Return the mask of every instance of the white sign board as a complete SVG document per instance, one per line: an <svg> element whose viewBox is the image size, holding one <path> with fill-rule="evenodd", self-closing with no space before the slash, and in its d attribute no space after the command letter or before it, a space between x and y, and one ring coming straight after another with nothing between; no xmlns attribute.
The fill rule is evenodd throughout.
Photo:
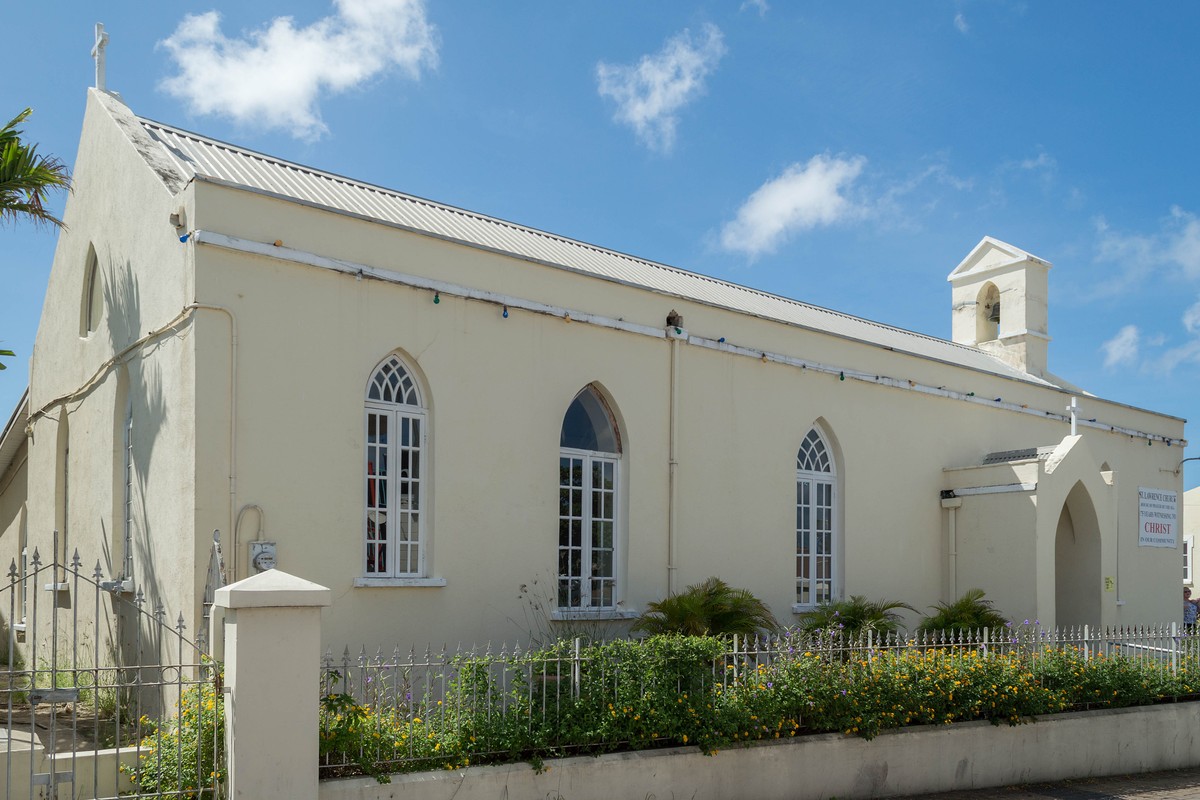
<svg viewBox="0 0 1200 800"><path fill-rule="evenodd" d="M1173 548L1178 547L1178 500L1176 491L1139 487L1139 546Z"/></svg>

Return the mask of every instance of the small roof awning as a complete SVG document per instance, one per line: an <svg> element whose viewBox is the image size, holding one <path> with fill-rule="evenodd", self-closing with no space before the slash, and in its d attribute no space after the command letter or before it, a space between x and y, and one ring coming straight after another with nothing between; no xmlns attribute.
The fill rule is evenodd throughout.
<svg viewBox="0 0 1200 800"><path fill-rule="evenodd" d="M0 435L0 476L4 475L27 438L26 428L28 423L29 391L27 387Z"/></svg>

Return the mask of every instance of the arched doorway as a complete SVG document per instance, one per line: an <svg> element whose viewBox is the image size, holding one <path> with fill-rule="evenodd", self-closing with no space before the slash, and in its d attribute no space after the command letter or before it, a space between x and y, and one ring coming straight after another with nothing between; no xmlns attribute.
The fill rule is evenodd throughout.
<svg viewBox="0 0 1200 800"><path fill-rule="evenodd" d="M1100 621L1100 605L1102 589L1100 550L1101 539L1098 520L1092 500L1082 483L1076 483L1067 497L1058 520L1055 543L1055 622L1058 626L1097 625Z"/></svg>

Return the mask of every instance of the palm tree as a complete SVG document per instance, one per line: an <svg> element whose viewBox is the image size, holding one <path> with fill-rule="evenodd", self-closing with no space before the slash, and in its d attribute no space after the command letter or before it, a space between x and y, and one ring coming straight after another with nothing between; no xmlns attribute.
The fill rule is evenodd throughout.
<svg viewBox="0 0 1200 800"><path fill-rule="evenodd" d="M809 634L828 631L845 636L855 636L868 631L879 634L891 634L900 630L902 620L899 610L916 611L911 606L903 602L883 600L871 601L860 595L852 595L849 599L823 604L801 615L798 626L801 631Z"/></svg>
<svg viewBox="0 0 1200 800"><path fill-rule="evenodd" d="M38 225L48 223L60 228L64 226L63 222L48 211L45 206L50 189L70 189L70 175L64 163L54 156L38 156L35 145L22 141L19 125L31 115L33 109L27 108L0 130L0 222L10 219L28 218ZM12 350L0 350L0 357L15 357ZM8 367L0 361L0 371Z"/></svg>
<svg viewBox="0 0 1200 800"><path fill-rule="evenodd" d="M684 592L647 604L647 610L633 626L633 630L656 634L674 633L693 636L746 635L755 634L762 630L773 632L779 628L778 623L766 605L748 590L731 587L717 577L710 577L701 583L688 587Z"/></svg>
<svg viewBox="0 0 1200 800"><path fill-rule="evenodd" d="M22 132L18 127L33 111L27 108L0 130L0 220L26 218L38 223L48 223L62 228L63 222L48 211L45 204L51 189L70 189L70 175L64 163L54 156L38 156L35 145L21 140Z"/></svg>
<svg viewBox="0 0 1200 800"><path fill-rule="evenodd" d="M968 589L958 600L951 603L940 603L932 607L934 613L926 616L917 629L924 632L939 632L946 634L960 631L965 632L978 632L985 628L993 630L1004 627L1008 622L1004 615L997 611L990 600L985 599L985 593L981 588Z"/></svg>

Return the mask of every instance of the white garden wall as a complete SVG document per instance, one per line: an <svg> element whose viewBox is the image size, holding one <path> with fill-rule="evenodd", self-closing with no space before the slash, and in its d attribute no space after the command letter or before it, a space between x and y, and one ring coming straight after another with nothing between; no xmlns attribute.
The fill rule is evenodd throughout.
<svg viewBox="0 0 1200 800"><path fill-rule="evenodd" d="M546 761L541 774L526 763L394 776L390 784L378 784L372 777L322 781L319 800L372 800L401 797L410 800L496 800L512 798L552 798L564 800L604 800L658 798L819 800L885 797L1200 766L1200 739L1196 727L1196 702L1147 707L1060 714L1015 727L976 722L939 726L920 726L884 732L873 740L829 734L727 749L708 757L691 747Z"/></svg>

